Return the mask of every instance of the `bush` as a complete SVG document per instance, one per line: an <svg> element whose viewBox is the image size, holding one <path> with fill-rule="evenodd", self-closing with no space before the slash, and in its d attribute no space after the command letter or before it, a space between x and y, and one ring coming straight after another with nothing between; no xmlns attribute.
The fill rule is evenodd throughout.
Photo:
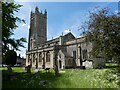
<svg viewBox="0 0 120 90"><path fill-rule="evenodd" d="M11 65L14 66L16 63L17 59L17 55L15 51L14 50L10 50L6 52L5 56L6 60L5 58L5 62L7 65Z"/></svg>

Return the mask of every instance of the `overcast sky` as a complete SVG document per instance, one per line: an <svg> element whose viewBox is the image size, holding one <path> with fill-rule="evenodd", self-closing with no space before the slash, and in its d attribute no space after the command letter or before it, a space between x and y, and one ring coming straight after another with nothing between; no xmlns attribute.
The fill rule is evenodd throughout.
<svg viewBox="0 0 120 90"><path fill-rule="evenodd" d="M15 30L15 35L12 37L16 38L25 37L28 41L28 36L30 21L30 15L31 9L34 12L36 6L38 6L40 11L42 11L44 13L45 8L47 11L47 39L49 40L53 38L51 37L55 38L61 35L63 31L64 35L65 34L69 32L69 28L75 37L79 37L81 31L78 31L78 29L82 24L84 22L87 20L88 20L88 11L91 11L96 7L102 8L107 7L111 9L113 11L111 12L117 13L118 9L118 3L116 2L65 2L67 3L63 2L15 2L18 4L24 5L20 8L19 12L15 13L15 15L22 19L24 19L26 22L26 24L22 23L17 23L19 27ZM25 48L19 48L21 49L20 53L19 51L16 53L20 54L25 57L26 50L28 45L28 43L25 43L27 44L23 44L27 47Z"/></svg>

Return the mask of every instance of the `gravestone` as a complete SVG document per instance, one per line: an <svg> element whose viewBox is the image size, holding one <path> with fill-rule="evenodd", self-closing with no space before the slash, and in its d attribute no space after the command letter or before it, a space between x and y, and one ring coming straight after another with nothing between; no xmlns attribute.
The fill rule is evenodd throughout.
<svg viewBox="0 0 120 90"><path fill-rule="evenodd" d="M105 59L101 57L98 57L94 59L93 64L93 68L99 68L100 69L105 67Z"/></svg>
<svg viewBox="0 0 120 90"><path fill-rule="evenodd" d="M31 73L31 65L29 65L26 67L27 73Z"/></svg>
<svg viewBox="0 0 120 90"><path fill-rule="evenodd" d="M93 67L93 62L91 61L87 61L87 59L84 63L83 61L83 67L84 65L86 69L94 68Z"/></svg>
<svg viewBox="0 0 120 90"><path fill-rule="evenodd" d="M54 69L55 71L55 76L58 76L59 72L58 67L56 64Z"/></svg>

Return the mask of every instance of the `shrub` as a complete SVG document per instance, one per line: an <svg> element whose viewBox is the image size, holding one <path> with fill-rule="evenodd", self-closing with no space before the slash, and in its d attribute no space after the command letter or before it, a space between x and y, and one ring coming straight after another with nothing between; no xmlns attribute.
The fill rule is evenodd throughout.
<svg viewBox="0 0 120 90"><path fill-rule="evenodd" d="M14 66L16 63L17 59L17 55L15 51L14 50L10 50L6 52L5 56L6 60L5 58L5 62L7 65L11 65Z"/></svg>

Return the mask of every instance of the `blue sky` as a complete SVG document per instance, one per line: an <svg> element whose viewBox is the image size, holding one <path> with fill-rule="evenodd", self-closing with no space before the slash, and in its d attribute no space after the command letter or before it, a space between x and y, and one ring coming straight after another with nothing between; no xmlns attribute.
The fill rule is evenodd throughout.
<svg viewBox="0 0 120 90"><path fill-rule="evenodd" d="M36 4L39 8L40 11L41 9L43 13L46 8L47 12L47 36L48 40L52 39L52 37L55 38L61 35L63 31L64 35L65 34L69 32L69 28L75 37L79 37L81 31L78 31L78 29L82 24L84 22L87 20L88 20L88 11L92 11L95 7L103 8L105 7L109 7L115 14L118 10L118 3L116 2L112 3L114 2L61 2L63 3L57 2L17 2L15 3L23 5L23 7L21 7L18 13L15 13L15 15L22 19L24 19L26 22L26 24L22 23L17 23L19 27L15 30L15 35L13 37L17 39L17 38L24 37L28 40L28 36L30 21L30 12L35 10ZM27 44L29 43L26 43L24 44L26 48L19 48L21 49L20 53L19 51L16 53L20 54L25 57L26 50L28 45Z"/></svg>

